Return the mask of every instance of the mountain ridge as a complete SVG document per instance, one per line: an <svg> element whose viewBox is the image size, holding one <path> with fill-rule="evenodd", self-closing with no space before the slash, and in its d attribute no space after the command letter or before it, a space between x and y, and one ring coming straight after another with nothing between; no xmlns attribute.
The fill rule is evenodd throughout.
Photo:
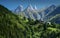
<svg viewBox="0 0 60 38"><path fill-rule="evenodd" d="M22 15L23 17L29 18L34 20L41 20L45 22L47 21L47 19L51 18L51 16L48 15L51 15L55 13L51 13L58 8L58 6L52 5L48 7L43 10L42 11L40 10L39 12L36 6L35 7L37 10L34 9L34 7L31 4L27 6L27 8L22 11L22 12L19 12L20 16ZM50 17L48 18L48 17ZM57 14L57 13L56 13ZM53 16L52 17L53 17Z"/></svg>

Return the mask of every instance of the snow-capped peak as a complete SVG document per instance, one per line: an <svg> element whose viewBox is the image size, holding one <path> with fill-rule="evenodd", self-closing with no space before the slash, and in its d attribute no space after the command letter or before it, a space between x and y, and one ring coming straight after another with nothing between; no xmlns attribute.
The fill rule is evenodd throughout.
<svg viewBox="0 0 60 38"><path fill-rule="evenodd" d="M24 6L20 5L15 9L15 12L19 12L23 11L23 7Z"/></svg>
<svg viewBox="0 0 60 38"><path fill-rule="evenodd" d="M34 7L35 10L37 10L36 4Z"/></svg>
<svg viewBox="0 0 60 38"><path fill-rule="evenodd" d="M31 4L29 6L28 4L27 10L29 11L33 11L34 9Z"/></svg>
<svg viewBox="0 0 60 38"><path fill-rule="evenodd" d="M23 6L21 4L20 7L21 11L23 11Z"/></svg>

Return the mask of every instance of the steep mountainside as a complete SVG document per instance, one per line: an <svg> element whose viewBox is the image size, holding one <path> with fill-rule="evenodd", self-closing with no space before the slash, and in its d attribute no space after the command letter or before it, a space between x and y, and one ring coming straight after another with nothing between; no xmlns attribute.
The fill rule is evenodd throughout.
<svg viewBox="0 0 60 38"><path fill-rule="evenodd" d="M40 16L37 12L37 7L35 6L36 7L32 7L32 5L29 5L24 11L20 13L21 16L21 14L28 18L33 19L35 20L40 18Z"/></svg>
<svg viewBox="0 0 60 38"><path fill-rule="evenodd" d="M52 5L48 7L39 12L38 11L39 15L41 15L42 20L46 21L44 20L46 20L46 16L56 9L56 6L54 5Z"/></svg>
<svg viewBox="0 0 60 38"><path fill-rule="evenodd" d="M53 22L60 23L60 6L58 6L55 10L46 16L47 18L52 20L52 22L55 21Z"/></svg>
<svg viewBox="0 0 60 38"><path fill-rule="evenodd" d="M0 5L0 38L24 38L25 35L23 34L25 30L25 27L24 27L25 24L24 23L17 15L14 14L6 8L4 6ZM24 25L23 24L24 24ZM27 27L28 27L28 26Z"/></svg>

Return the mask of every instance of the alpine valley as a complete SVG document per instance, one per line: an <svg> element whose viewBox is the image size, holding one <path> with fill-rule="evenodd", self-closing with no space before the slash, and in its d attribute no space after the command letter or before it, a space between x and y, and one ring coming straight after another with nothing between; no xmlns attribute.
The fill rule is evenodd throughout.
<svg viewBox="0 0 60 38"><path fill-rule="evenodd" d="M0 5L0 38L60 38L60 6L58 6L52 5L46 8L39 10L37 9L36 4L33 8L32 5L31 4L27 6L28 7L24 9L22 5L18 6L13 12L4 6L2 5Z"/></svg>

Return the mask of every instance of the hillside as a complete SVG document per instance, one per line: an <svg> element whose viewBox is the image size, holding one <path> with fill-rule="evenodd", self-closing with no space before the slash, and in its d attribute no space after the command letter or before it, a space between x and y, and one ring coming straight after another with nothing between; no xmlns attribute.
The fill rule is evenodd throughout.
<svg viewBox="0 0 60 38"><path fill-rule="evenodd" d="M51 23L52 24L41 22L43 21L39 21L37 20L35 21L31 19L20 16L14 14L9 10L3 6L1 4L0 6L0 38L60 38L60 25L59 24Z"/></svg>

